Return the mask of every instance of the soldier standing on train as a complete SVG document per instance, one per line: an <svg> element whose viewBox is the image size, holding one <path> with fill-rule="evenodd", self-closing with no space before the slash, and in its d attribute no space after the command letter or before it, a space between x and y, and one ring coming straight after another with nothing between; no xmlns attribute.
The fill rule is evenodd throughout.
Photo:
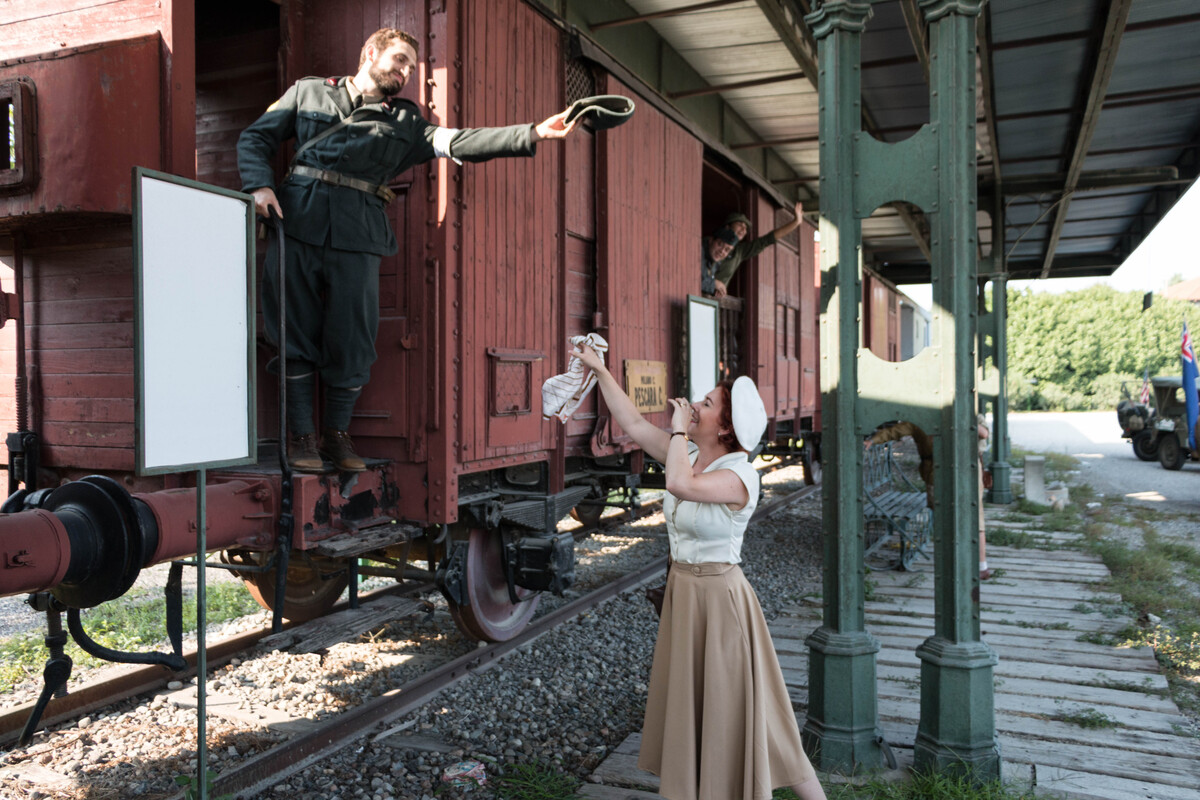
<svg viewBox="0 0 1200 800"><path fill-rule="evenodd" d="M305 78L296 83L238 138L238 162L244 190L254 196L257 212L265 218L272 209L282 218L287 240L287 354L282 360L288 381L289 461L297 471L322 471L322 454L343 472L366 469L347 433L353 409L376 358L375 340L378 323L378 270L381 257L397 253L398 246L384 209L393 196L387 184L407 168L441 157L472 161L534 155L539 139L562 139L573 129L562 112L539 123L490 128L459 129L437 126L424 119L415 103L397 96L417 65L417 39L401 30L384 28L371 35L362 47L357 75L339 78ZM276 345L280 307L276 256L272 239L263 282L263 315L268 338ZM283 142L296 139L296 155L276 197L272 161ZM314 373L319 374L325 388L320 445L314 427Z"/></svg>

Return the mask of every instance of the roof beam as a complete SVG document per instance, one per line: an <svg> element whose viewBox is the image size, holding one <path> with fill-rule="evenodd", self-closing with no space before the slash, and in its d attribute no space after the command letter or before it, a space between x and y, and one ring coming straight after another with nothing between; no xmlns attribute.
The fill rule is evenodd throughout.
<svg viewBox="0 0 1200 800"><path fill-rule="evenodd" d="M667 96L672 99L677 99L717 94L734 90L754 87L776 83L802 79L805 74L800 71L774 76L732 83L716 85L695 89L671 92Z"/></svg>
<svg viewBox="0 0 1200 800"><path fill-rule="evenodd" d="M1189 100L1200 97L1200 84L1189 84L1178 86L1113 94L1105 98L1102 104L1103 109L1115 109ZM998 121L1012 121L1070 114L1075 108L1065 108L1043 109L998 115Z"/></svg>
<svg viewBox="0 0 1200 800"><path fill-rule="evenodd" d="M1095 49L1090 77L1075 138L1074 148L1066 172L1066 179L1061 190L1061 201L1056 213L1044 256L1041 277L1047 278L1053 265L1057 243L1068 213L1072 194L1075 190L1093 136L1099 120L1104 97L1115 65L1120 44L1133 0L1109 0L1102 33Z"/></svg>
<svg viewBox="0 0 1200 800"><path fill-rule="evenodd" d="M1119 188L1135 186L1174 184L1180 180L1177 167L1169 165L1160 167L1146 167L1118 168L1085 172L1078 174L1074 189L1081 191L1104 188ZM1066 172L1045 174L1011 175L1003 180L1002 193L1007 196L1058 191L1067 180ZM990 191L995 183L994 179L980 180L980 191ZM1185 178L1182 182L1191 182Z"/></svg>
<svg viewBox="0 0 1200 800"><path fill-rule="evenodd" d="M1052 265L1053 272L1058 277L1108 276L1124 262L1124 254L1099 254L1080 256L1063 256L1055 259ZM1037 279L1043 276L1044 265L1041 259L1031 259L1029 260L1009 260L1008 265L1008 275L1010 279Z"/></svg>
<svg viewBox="0 0 1200 800"><path fill-rule="evenodd" d="M1016 40L1012 40L996 43L993 48L1000 50L1037 46L1047 44L1054 44L1086 38L1093 34L1091 29L1082 30ZM1172 26L1188 24L1200 21L1200 14L1189 14L1187 15L1171 15L1157 19L1144 21L1127 25L1126 32L1134 32Z"/></svg>
<svg viewBox="0 0 1200 800"><path fill-rule="evenodd" d="M652 20L682 15L741 3L746 0L710 0L710 1L687 6L673 8L651 13L616 19L590 24L591 30L598 30L640 23Z"/></svg>
<svg viewBox="0 0 1200 800"><path fill-rule="evenodd" d="M900 0L900 5L912 44L917 58L921 66L926 86L930 84L929 59L929 48L924 18L918 9L916 0Z"/></svg>

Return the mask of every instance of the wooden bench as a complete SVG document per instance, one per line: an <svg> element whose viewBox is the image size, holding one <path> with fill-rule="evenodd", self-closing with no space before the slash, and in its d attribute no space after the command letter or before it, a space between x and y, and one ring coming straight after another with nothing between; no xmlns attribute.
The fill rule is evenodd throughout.
<svg viewBox="0 0 1200 800"><path fill-rule="evenodd" d="M865 541L864 558L871 569L887 568L908 569L917 555L930 558L925 550L931 528L932 514L927 504L926 492L918 488L900 468L895 460L891 442L866 447L864 455L863 477L864 481L864 527ZM873 565L870 558L881 551L894 549L898 551L896 558L887 560L880 566Z"/></svg>

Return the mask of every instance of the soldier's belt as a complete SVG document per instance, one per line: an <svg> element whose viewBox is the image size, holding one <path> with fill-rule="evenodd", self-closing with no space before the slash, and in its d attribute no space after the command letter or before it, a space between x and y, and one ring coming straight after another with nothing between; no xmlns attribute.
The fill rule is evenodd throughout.
<svg viewBox="0 0 1200 800"><path fill-rule="evenodd" d="M395 199L395 193L385 185L371 183L365 180L355 178L330 170L324 170L301 165L291 167L287 176L295 175L314 178L327 184L351 188L377 196L387 203Z"/></svg>

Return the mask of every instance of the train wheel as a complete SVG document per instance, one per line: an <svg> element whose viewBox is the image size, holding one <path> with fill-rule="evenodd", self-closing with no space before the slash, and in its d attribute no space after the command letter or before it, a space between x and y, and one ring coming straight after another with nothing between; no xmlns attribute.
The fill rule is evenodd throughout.
<svg viewBox="0 0 1200 800"><path fill-rule="evenodd" d="M478 640L498 642L510 639L524 629L532 617L538 604L538 594L517 588L517 596L522 600L514 605L511 601L502 561L501 538L497 532L473 527L469 536L465 576L468 601L462 605L451 603L450 608L457 625L465 634Z"/></svg>
<svg viewBox="0 0 1200 800"><path fill-rule="evenodd" d="M296 557L289 562L288 578L282 615L285 619L295 622L303 622L323 616L331 609L348 585L348 571L344 569L334 574L323 574ZM276 569L265 572L242 573L243 580L251 596L265 609L273 611L275 599Z"/></svg>
<svg viewBox="0 0 1200 800"><path fill-rule="evenodd" d="M1134 454L1139 460L1146 461L1153 461L1157 460L1158 454L1158 442L1155 438L1152 431L1148 430L1143 430L1136 433L1132 438L1132 445Z"/></svg>

